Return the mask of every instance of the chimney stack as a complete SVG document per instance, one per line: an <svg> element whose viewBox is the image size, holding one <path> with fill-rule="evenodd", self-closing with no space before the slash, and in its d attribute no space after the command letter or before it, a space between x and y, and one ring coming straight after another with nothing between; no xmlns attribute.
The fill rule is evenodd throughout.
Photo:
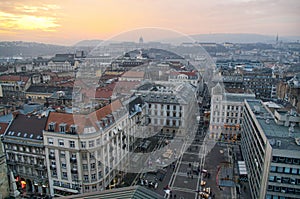
<svg viewBox="0 0 300 199"><path fill-rule="evenodd" d="M15 119L20 113L21 112L17 110L17 111L12 112L13 119Z"/></svg>

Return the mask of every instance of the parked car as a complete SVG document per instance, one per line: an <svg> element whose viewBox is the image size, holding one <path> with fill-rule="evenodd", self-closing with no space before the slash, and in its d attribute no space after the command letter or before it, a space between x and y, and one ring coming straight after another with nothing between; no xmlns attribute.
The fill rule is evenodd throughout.
<svg viewBox="0 0 300 199"><path fill-rule="evenodd" d="M158 177L159 181L162 181L164 178L167 172L167 170L165 169L158 169L157 174L157 179Z"/></svg>

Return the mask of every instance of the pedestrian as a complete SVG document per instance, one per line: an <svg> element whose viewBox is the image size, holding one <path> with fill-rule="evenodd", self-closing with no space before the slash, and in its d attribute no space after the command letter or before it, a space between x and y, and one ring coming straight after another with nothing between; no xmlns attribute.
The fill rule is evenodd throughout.
<svg viewBox="0 0 300 199"><path fill-rule="evenodd" d="M193 179L193 174L191 174L191 179Z"/></svg>
<svg viewBox="0 0 300 199"><path fill-rule="evenodd" d="M174 194L174 199L176 199L176 194Z"/></svg>

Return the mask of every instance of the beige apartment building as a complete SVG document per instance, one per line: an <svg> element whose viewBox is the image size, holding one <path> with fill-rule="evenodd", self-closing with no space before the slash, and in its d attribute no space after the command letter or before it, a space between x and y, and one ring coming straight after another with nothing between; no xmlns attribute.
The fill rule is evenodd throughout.
<svg viewBox="0 0 300 199"><path fill-rule="evenodd" d="M48 117L44 131L44 141L46 158L47 162L50 188L50 192L52 196L62 196L95 191L113 187L118 183L122 176L122 171L128 165L129 152L135 140L134 134L135 126L139 123L142 107L136 108L134 97L128 105L128 109L117 100L106 106L87 115L76 115L64 113L51 112Z"/></svg>

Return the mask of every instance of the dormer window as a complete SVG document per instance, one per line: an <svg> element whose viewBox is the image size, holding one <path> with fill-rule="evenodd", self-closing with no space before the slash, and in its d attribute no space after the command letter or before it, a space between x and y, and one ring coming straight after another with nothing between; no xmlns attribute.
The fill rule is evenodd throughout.
<svg viewBox="0 0 300 199"><path fill-rule="evenodd" d="M108 120L109 125L110 124L113 123L113 116L110 114L106 116Z"/></svg>
<svg viewBox="0 0 300 199"><path fill-rule="evenodd" d="M108 126L108 122L107 118L102 118L103 124L106 128Z"/></svg>
<svg viewBox="0 0 300 199"><path fill-rule="evenodd" d="M50 122L48 125L48 131L54 132L55 128L55 122Z"/></svg>
<svg viewBox="0 0 300 199"><path fill-rule="evenodd" d="M77 133L78 127L77 125L71 125L70 128L70 133L74 134Z"/></svg>
<svg viewBox="0 0 300 199"><path fill-rule="evenodd" d="M61 123L59 126L60 133L61 132L66 132L66 124L65 123Z"/></svg>
<svg viewBox="0 0 300 199"><path fill-rule="evenodd" d="M97 121L96 123L99 129L102 130L103 130L103 125L102 121Z"/></svg>

